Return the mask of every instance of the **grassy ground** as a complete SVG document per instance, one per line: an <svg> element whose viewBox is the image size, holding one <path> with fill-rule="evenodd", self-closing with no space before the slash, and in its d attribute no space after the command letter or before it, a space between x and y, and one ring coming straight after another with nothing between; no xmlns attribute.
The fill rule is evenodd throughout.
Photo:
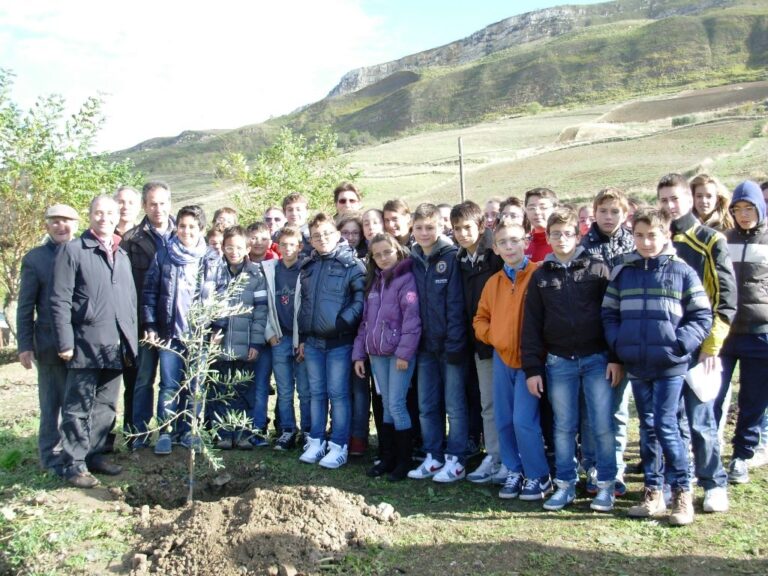
<svg viewBox="0 0 768 576"><path fill-rule="evenodd" d="M691 527L672 529L664 521L640 522L627 520L624 512L638 497L642 479L635 473L629 475L630 496L618 500L614 514L591 513L588 498L581 494L575 505L559 513L545 513L538 503L499 500L495 488L463 482L448 486L411 481L394 484L364 476L370 458L356 459L338 472L298 463L298 452L282 453L267 449L254 452L226 453L227 468L235 475L244 470L258 470L252 481L257 486L324 484L363 495L369 503L390 502L403 517L393 531L391 547L373 544L325 565L324 574L498 574L543 575L552 573L626 575L768 574L768 469L753 471L751 484L731 488L731 513L719 515L699 515ZM12 364L0 368L0 492L0 574L32 575L128 573L123 563L132 549L135 512L141 504L169 503L184 491L181 461L160 460L149 451L116 456L126 472L92 491L77 491L38 471L35 450L36 404L34 374ZM638 462L634 427L628 457L631 465ZM221 495L201 487L200 497L211 500ZM205 487L212 474L204 471L196 485ZM154 491L146 490L149 477L160 476L160 482L153 480ZM701 511L701 490L697 491L696 510Z"/></svg>

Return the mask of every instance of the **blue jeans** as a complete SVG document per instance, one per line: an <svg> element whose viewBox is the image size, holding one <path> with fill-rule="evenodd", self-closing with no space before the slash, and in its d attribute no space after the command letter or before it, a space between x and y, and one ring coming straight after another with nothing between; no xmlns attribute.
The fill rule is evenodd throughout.
<svg viewBox="0 0 768 576"><path fill-rule="evenodd" d="M137 357L136 378L133 395L133 405L132 424L134 433L147 433L149 423L154 415L154 384L156 377L159 360L158 348L141 343ZM146 436L137 438L137 440L149 440Z"/></svg>
<svg viewBox="0 0 768 576"><path fill-rule="evenodd" d="M322 347L322 341L315 342L309 340L304 344L305 360L310 387L311 399L311 424L310 437L314 439L325 439L329 402L330 400L331 420L331 430L330 441L341 446L347 445L350 437L351 402L350 397L350 381L352 344L327 349Z"/></svg>
<svg viewBox="0 0 768 576"><path fill-rule="evenodd" d="M272 356L271 347L267 346L259 347L259 352L256 362L250 363L249 367L253 372L253 379L247 392L249 404L252 408L250 415L253 423L253 427L261 432L266 433L267 424L268 406L270 379L272 371Z"/></svg>
<svg viewBox="0 0 768 576"><path fill-rule="evenodd" d="M549 476L549 467L545 454L544 444L540 421L540 401L527 390L525 373L521 370L507 366L494 350L493 362L494 414L498 434L501 460L508 470L515 473L523 473L525 477L535 479Z"/></svg>
<svg viewBox="0 0 768 576"><path fill-rule="evenodd" d="M444 356L428 352L419 352L417 358L418 392L419 415L424 451L431 454L436 460L443 461L445 454L456 456L462 464L466 455L468 436L468 420L467 399L465 385L465 365L448 364ZM445 423L445 414L448 418L449 428L446 444Z"/></svg>
<svg viewBox="0 0 768 576"><path fill-rule="evenodd" d="M596 449L596 464L598 481L614 481L617 469L614 444L615 440L612 409L613 401L613 391L606 377L607 353L599 353L583 357L570 359L548 354L546 361L547 383L554 416L554 431L556 470L556 479L568 482L575 482L577 478L576 437L579 427L580 393L583 392Z"/></svg>
<svg viewBox="0 0 768 576"><path fill-rule="evenodd" d="M677 412L683 385L683 375L665 378L653 379L641 379L631 378L631 382L640 424L640 446L645 486L658 490L662 489L664 482L664 475L662 471L662 453L666 462L667 478L673 489L678 488L688 491L690 486L688 474L688 454L679 432Z"/></svg>
<svg viewBox="0 0 768 576"><path fill-rule="evenodd" d="M683 426L681 435L688 454L688 445L692 446L694 471L699 484L706 490L716 487L727 487L727 475L721 461L721 451L718 433L718 423L714 411L714 399L707 402L701 402L689 385L683 384L682 396L687 424Z"/></svg>
<svg viewBox="0 0 768 576"><path fill-rule="evenodd" d="M411 428L411 422L406 403L407 394L415 367L415 358L409 361L407 370L397 370L396 365L397 358L393 356L370 356L370 363L374 378L378 384L382 399L383 409L383 423L394 424L395 430L406 430Z"/></svg>
<svg viewBox="0 0 768 576"><path fill-rule="evenodd" d="M350 376L351 380L350 384L351 392L352 413L351 420L351 436L362 440L367 441L369 434L370 410L371 401L370 396L370 391L369 376L367 375L363 378L359 378L352 369Z"/></svg>
<svg viewBox="0 0 768 576"><path fill-rule="evenodd" d="M276 383L278 416L281 432L296 432L296 421L294 407L294 390L298 393L301 431L309 431L311 423L310 415L311 409L311 397L305 362L297 362L293 349L292 337L284 336L272 349L272 366Z"/></svg>
<svg viewBox="0 0 768 576"><path fill-rule="evenodd" d="M629 403L631 392L628 376L624 376L616 388L612 388L612 404L611 408L614 432L614 443L617 472L617 478L623 478L626 468L624 459L628 438L627 430L629 419ZM595 442L591 424L587 410L584 395L581 394L581 441L582 465L585 470L595 466Z"/></svg>
<svg viewBox="0 0 768 576"><path fill-rule="evenodd" d="M187 388L181 389L181 384L184 378L186 350L178 340L172 339L170 345L173 351L163 349L159 350L160 384L157 403L157 416L159 424L163 426L162 431L179 437L189 429L187 415L181 414L191 408L189 404L191 400L190 395L191 390ZM171 419L174 420L166 426L165 423ZM173 415L179 415L176 419Z"/></svg>
<svg viewBox="0 0 768 576"><path fill-rule="evenodd" d="M41 469L53 469L60 474L62 470L62 460L61 456L62 446L61 421L66 388L67 372L66 365L62 362L51 364L45 364L37 362L38 380L38 394L40 409L38 444Z"/></svg>

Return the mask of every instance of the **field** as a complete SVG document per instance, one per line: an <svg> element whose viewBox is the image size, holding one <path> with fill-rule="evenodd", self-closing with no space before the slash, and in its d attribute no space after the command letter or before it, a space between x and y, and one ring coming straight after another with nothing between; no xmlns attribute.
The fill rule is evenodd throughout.
<svg viewBox="0 0 768 576"><path fill-rule="evenodd" d="M191 508L181 506L186 492L184 450L177 448L171 457L161 458L146 450L133 454L122 451L115 458L126 470L92 491L78 491L38 471L35 450L36 394L33 375L14 362L0 368L0 573L25 575L186 574L226 576L238 574L306 574L395 575L546 575L558 573L578 575L761 575L768 572L768 490L768 469L753 470L751 484L730 488L731 513L715 515L700 514L701 489L696 496L697 518L692 526L673 530L663 521L641 522L627 520L625 510L637 499L642 479L635 471L628 476L630 491L612 514L594 514L581 494L573 506L559 513L544 512L537 503L498 500L495 488L463 482L449 486L411 480L396 484L366 478L364 471L371 457L356 459L338 472L298 463L296 451L285 453L268 450L226 454L226 468L216 474L202 467L195 485L200 502ZM634 422L628 457L631 468L638 463Z"/></svg>

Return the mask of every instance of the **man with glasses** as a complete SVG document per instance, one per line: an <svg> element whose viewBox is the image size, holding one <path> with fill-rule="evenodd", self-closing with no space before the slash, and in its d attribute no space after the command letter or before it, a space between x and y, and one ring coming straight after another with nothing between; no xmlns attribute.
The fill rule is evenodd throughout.
<svg viewBox="0 0 768 576"><path fill-rule="evenodd" d="M273 242L277 242L277 236L279 232L286 223L286 218L281 208L276 206L272 206L265 211L264 218L264 223L266 224Z"/></svg>

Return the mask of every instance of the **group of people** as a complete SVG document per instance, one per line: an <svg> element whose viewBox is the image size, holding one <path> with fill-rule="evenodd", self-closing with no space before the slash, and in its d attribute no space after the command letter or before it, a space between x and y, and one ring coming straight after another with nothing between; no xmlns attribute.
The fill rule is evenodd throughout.
<svg viewBox="0 0 768 576"><path fill-rule="evenodd" d="M630 390L637 406L644 490L641 502L628 510L632 517L668 517L673 526L693 522L693 484L704 488L704 512L728 511L727 484L749 482L749 468L768 461L765 411L768 406L768 235L764 186L745 180L731 193L714 177L668 174L658 182L655 206L643 205L615 187L599 191L590 207L562 204L550 188L533 188L522 197L447 205L421 204L412 212L401 198L364 211L358 187L344 182L333 191L336 214L311 214L308 200L295 192L264 212L264 220L242 227L233 208L217 209L210 227L199 205L184 206L172 218L170 188L163 182L148 182L140 193L129 187L91 201L88 229L75 239L80 215L68 205L53 205L46 211L47 240L23 259L18 317L19 357L24 367L38 366L41 411L39 442L41 465L84 489L99 484L93 473L118 474L121 467L108 460L121 379L124 384L124 429L134 450L151 447L157 455L170 454L176 445L199 451L202 440L189 432L189 389L182 386L190 307L224 292L236 280L243 287L229 298L245 311L213 320L210 331L221 352L216 367L223 376L248 373L223 394L215 394L226 377L211 382L211 410L203 415L212 428L216 448L250 450L270 446L268 402L275 376L274 449L287 451L301 445L300 461L334 469L367 452L371 409L379 444L369 477L499 484L499 497L543 501L543 508L556 511L574 502L580 469L584 471L593 511L612 511L616 495L623 495ZM735 363L740 363L739 409L729 470L720 455ZM483 446L486 454L472 472L465 465ZM146 216L135 224L141 206Z"/></svg>

